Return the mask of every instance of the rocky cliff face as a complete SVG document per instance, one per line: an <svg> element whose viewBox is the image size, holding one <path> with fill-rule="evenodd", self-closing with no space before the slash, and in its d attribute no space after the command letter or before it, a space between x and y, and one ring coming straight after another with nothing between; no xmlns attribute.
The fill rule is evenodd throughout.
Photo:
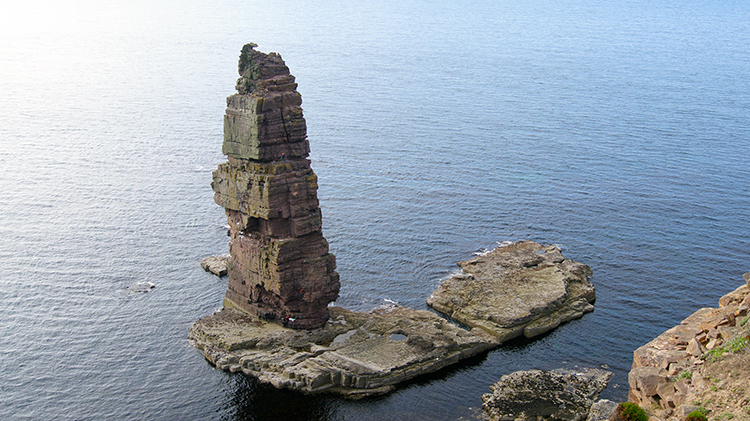
<svg viewBox="0 0 750 421"><path fill-rule="evenodd" d="M653 419L682 421L691 412L697 409L710 413L717 419L747 419L750 414L750 392L747 388L747 380L750 373L750 321L750 272L745 275L746 284L719 299L719 308L704 308L697 311L677 325L634 351L633 365L629 375L629 400L649 410Z"/></svg>
<svg viewBox="0 0 750 421"><path fill-rule="evenodd" d="M228 97L224 126L223 152L229 159L213 172L214 201L226 209L230 236L228 268L229 281L224 305L246 312L267 320L276 320L292 328L313 329L324 325L329 316L327 306L337 298L340 286L334 256L328 252L328 244L321 232L321 216L317 196L317 177L310 166L306 126L301 107L301 95L296 91L297 83L279 54L265 54L255 50L255 43L243 46L239 62L239 77L236 87L238 93Z"/></svg>

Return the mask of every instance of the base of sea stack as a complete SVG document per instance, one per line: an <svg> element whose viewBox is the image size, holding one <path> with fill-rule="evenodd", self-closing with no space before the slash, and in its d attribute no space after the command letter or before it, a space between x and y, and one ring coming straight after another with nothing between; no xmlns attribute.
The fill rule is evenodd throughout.
<svg viewBox="0 0 750 421"><path fill-rule="evenodd" d="M497 339L480 331L471 332L456 326L431 312L395 306L366 313L354 312L338 307L330 307L330 318L323 328L308 331L286 328L279 324L262 320L236 310L226 309L201 319L192 326L189 337L209 362L221 369L233 372L242 372L277 387L310 393L329 392L355 397L388 393L396 384L423 374L433 372L464 359L496 347L499 343Z"/></svg>

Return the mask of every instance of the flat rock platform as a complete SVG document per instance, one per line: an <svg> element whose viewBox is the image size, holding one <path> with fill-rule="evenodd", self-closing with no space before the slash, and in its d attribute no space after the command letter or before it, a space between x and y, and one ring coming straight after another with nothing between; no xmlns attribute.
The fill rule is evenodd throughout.
<svg viewBox="0 0 750 421"><path fill-rule="evenodd" d="M494 250L467 261L458 263L461 271L444 282L427 300L428 305L453 319L472 327L481 329L497 338L501 343L522 335L529 338L540 335L556 328L562 323L578 318L594 310L595 290L587 278L593 274L591 268L587 265L564 258L559 248L553 245L544 246L531 241L519 241L498 247Z"/></svg>
<svg viewBox="0 0 750 421"><path fill-rule="evenodd" d="M464 359L496 347L499 343L497 339L480 331L470 332L457 326L429 311L395 306L373 310L368 313L354 312L338 307L329 307L331 317L322 328L311 330L295 330L231 309L225 309L197 321L191 328L189 337L195 346L201 350L208 361L221 369L233 372L244 372L276 387L311 393L330 392L355 397L380 394L390 392L396 384L425 373L433 372Z"/></svg>
<svg viewBox="0 0 750 421"><path fill-rule="evenodd" d="M190 330L189 338L210 363L223 370L245 373L276 387L309 393L328 392L354 397L388 393L397 384L423 374L433 372L464 359L489 350L520 335L534 337L555 328L562 323L593 310L594 288L588 280L591 270L588 266L565 259L557 246L543 246L530 241L522 241L502 246L467 262L459 262L462 272L444 282L427 301L429 305L451 317L445 318L433 312L397 306L382 307L366 313L356 312L333 306L327 307L330 317L322 327L314 329L295 329L298 321L289 317L281 321L269 321L225 305L224 309L197 321ZM470 331L453 323L450 318L469 326Z"/></svg>

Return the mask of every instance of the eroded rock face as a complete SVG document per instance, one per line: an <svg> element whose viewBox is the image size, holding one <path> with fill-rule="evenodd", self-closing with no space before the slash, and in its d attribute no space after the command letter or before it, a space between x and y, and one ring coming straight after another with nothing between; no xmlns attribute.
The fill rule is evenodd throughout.
<svg viewBox="0 0 750 421"><path fill-rule="evenodd" d="M683 420L688 413L697 408L695 402L711 407L703 402L712 401L704 395L721 394L720 387L732 389L731 385L738 376L744 392L748 372L739 370L735 373L735 379L722 379L704 373L712 358L721 354L719 350L728 345L731 341L750 337L750 322L746 322L750 310L750 274L745 274L746 284L719 299L720 308L701 308L680 323L634 351L632 368L629 374L629 400L645 408L649 408L663 420ZM729 413L734 410L740 415L744 412L742 405L726 405L721 410ZM742 401L740 393L731 392L732 399L736 404Z"/></svg>
<svg viewBox="0 0 750 421"><path fill-rule="evenodd" d="M564 322L577 318L594 309L595 289L588 279L592 272L589 266L565 259L557 246L543 246L531 241L520 241L507 245L501 246L492 251L465 262L457 263L462 271L444 282L427 301L428 305L460 322L482 330L495 336L502 342L519 336L534 337L555 328Z"/></svg>
<svg viewBox="0 0 750 421"><path fill-rule="evenodd" d="M584 369L579 371L565 370L544 371L540 370L519 371L501 377L500 381L489 387L492 393L482 395L483 408L491 420L509 420L524 419L570 421L582 421L588 419L590 410L601 392L605 389L613 373L597 369Z"/></svg>
<svg viewBox="0 0 750 421"><path fill-rule="evenodd" d="M364 396L388 392L398 383L422 374L431 372L497 346L496 339L488 335L479 336L458 327L431 312L395 306L366 313L353 312L337 307L330 307L331 318L321 328L312 330L292 330L231 309L226 309L198 321L192 326L189 337L211 363L219 368L233 372L242 371L276 387L312 393L325 391L354 396Z"/></svg>
<svg viewBox="0 0 750 421"><path fill-rule="evenodd" d="M229 280L224 305L269 320L275 320L296 329L314 329L324 325L329 316L327 306L337 298L340 286L334 256L328 252L328 245L321 231L321 214L317 197L317 177L310 166L306 126L301 107L301 95L296 91L297 83L279 54L265 54L255 50L255 43L243 46L239 62L238 93L228 97L224 126L223 151L229 159L213 172L214 201L226 209L229 226L230 254L227 264Z"/></svg>

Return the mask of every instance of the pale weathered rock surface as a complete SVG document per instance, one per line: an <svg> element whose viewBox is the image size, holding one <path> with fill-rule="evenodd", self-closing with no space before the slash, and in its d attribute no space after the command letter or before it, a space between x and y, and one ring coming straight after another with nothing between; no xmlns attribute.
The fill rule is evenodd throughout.
<svg viewBox="0 0 750 421"><path fill-rule="evenodd" d="M229 256L225 255L218 255L216 256L209 256L205 258L201 261L201 266L208 272L212 273L217 276L222 277L227 275L227 262Z"/></svg>
<svg viewBox="0 0 750 421"><path fill-rule="evenodd" d="M353 312L337 307L330 307L331 317L322 328L311 330L293 330L232 309L226 309L201 319L192 326L189 337L211 363L219 368L234 372L241 371L273 386L313 393L325 391L354 396L363 396L388 392L398 383L422 374L432 372L466 358L498 346L497 339L489 335L476 335L458 327L429 311L417 310L397 306L366 313Z"/></svg>
<svg viewBox="0 0 750 421"><path fill-rule="evenodd" d="M321 232L322 221L317 196L317 178L308 161L309 146L297 83L279 54L255 51L256 44L247 44L242 48L238 68L240 76L236 86L238 93L229 97L224 122L224 139L222 150L229 157L213 173L214 202L226 209L230 239L227 272L229 277L224 306L234 308L266 319L286 322L289 327L300 329L315 329L324 325L329 316L327 306L337 298L340 286L334 255L328 252L328 244Z"/></svg>
<svg viewBox="0 0 750 421"><path fill-rule="evenodd" d="M750 361L747 348L741 350L740 354L718 357L726 350L728 354L733 354L727 346L731 341L740 344L750 338L750 323L747 318L750 307L750 285L746 284L721 298L719 308L705 308L698 310L680 323L634 351L633 365L629 375L629 400L652 411L652 415L661 420L683 420L686 414L697 408L696 404L710 408L715 405L722 411L733 416L748 417L746 403L750 401L750 392L745 392L747 379L750 374ZM721 368L725 361L732 366Z"/></svg>
<svg viewBox="0 0 750 421"><path fill-rule="evenodd" d="M462 323L480 329L495 336L502 342L520 336L533 337L554 329L562 323L577 318L594 309L595 289L588 279L592 272L589 266L565 259L557 246L543 246L531 241L520 241L499 247L492 251L465 262L457 263L462 271L444 282L427 301L428 305Z"/></svg>
<svg viewBox="0 0 750 421"><path fill-rule="evenodd" d="M491 393L482 395L483 408L491 420L508 420L523 419L569 421L582 421L588 418L592 407L600 394L606 387L614 373L598 369L583 369L578 371L568 370L555 370L549 371L539 370L519 371L501 377L500 381L490 386ZM597 406L597 411L602 410Z"/></svg>
<svg viewBox="0 0 750 421"><path fill-rule="evenodd" d="M605 399L601 399L593 404L590 409L586 421L604 421L609 420L610 416L614 411L618 404L618 403Z"/></svg>

